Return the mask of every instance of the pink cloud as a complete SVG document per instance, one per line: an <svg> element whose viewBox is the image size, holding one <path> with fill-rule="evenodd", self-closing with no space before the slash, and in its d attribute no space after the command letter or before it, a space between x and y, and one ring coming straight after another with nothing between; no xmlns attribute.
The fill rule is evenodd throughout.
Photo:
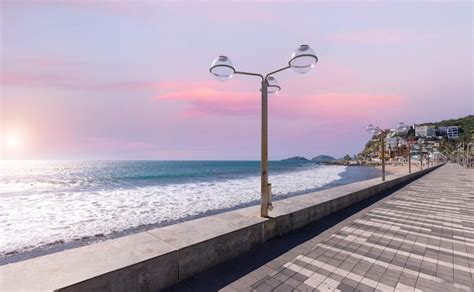
<svg viewBox="0 0 474 292"><path fill-rule="evenodd" d="M72 90L101 91L115 91L119 90L138 91L142 91L147 90L152 91L161 88L157 82L136 80L137 81L128 81L108 82L98 83L93 80L86 74L71 74L65 73L61 75L57 74L18 72L0 72L0 84L6 86L23 86L28 87L32 86L37 87L53 87Z"/></svg>
<svg viewBox="0 0 474 292"><path fill-rule="evenodd" d="M354 119L367 118L368 114L376 115L383 112L384 107L388 111L401 107L404 103L404 98L400 95L380 93L342 93L332 92L327 93L304 95L291 95L285 94L275 95L271 95L269 103L272 110L280 115L286 116L307 118L314 116L323 117L326 119L333 119L333 117L342 115L348 119ZM218 89L204 85L193 87L188 84L180 86L188 89L166 93L156 96L157 101L176 101L183 102L188 105L184 113L185 116L220 115L258 115L260 111L260 92L246 91L241 92Z"/></svg>
<svg viewBox="0 0 474 292"><path fill-rule="evenodd" d="M363 32L339 32L326 35L326 39L334 41L345 42L373 43L388 43L399 42L405 39L406 37L399 33L395 32L373 31L367 31Z"/></svg>
<svg viewBox="0 0 474 292"><path fill-rule="evenodd" d="M64 82L65 80L64 78L56 75L28 73L6 72L1 71L0 74L0 84L5 85L27 86L30 85L35 86L39 86L47 84L58 84Z"/></svg>
<svg viewBox="0 0 474 292"><path fill-rule="evenodd" d="M190 104L190 107L183 114L186 116L192 116L208 114L241 115L245 115L254 114L258 112L260 101L258 92L238 92L218 90L212 87L197 87L186 90L158 95L155 99L163 101L182 101Z"/></svg>
<svg viewBox="0 0 474 292"><path fill-rule="evenodd" d="M297 115L306 117L310 116L333 120L337 117L337 119L349 120L373 118L379 116L383 116L395 114L397 108L401 108L404 103L404 97L395 94L377 93L348 93L333 92L303 96L299 97L288 97L290 101L277 99L274 106L279 112Z"/></svg>
<svg viewBox="0 0 474 292"><path fill-rule="evenodd" d="M91 138L84 138L79 140L81 141L76 141L75 145L80 145L80 150L84 151L88 149L108 151L139 151L152 150L156 148L156 144L139 141L133 141L123 140L115 138L101 137L95 137Z"/></svg>
<svg viewBox="0 0 474 292"><path fill-rule="evenodd" d="M39 56L10 59L4 62L5 66L0 69L0 84L4 86L39 87L44 87L57 88L69 90L102 91L148 91L152 95L156 94L157 92L175 90L186 88L207 87L212 87L217 88L223 84L212 79L204 81L171 81L159 82L151 80L121 80L106 82L97 81L93 72L84 71L80 62L71 61L64 59ZM233 85L240 84L234 80Z"/></svg>

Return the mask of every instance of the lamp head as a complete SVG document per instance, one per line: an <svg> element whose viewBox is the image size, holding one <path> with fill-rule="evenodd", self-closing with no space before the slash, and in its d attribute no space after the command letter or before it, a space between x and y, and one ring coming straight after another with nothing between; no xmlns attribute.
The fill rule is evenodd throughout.
<svg viewBox="0 0 474 292"><path fill-rule="evenodd" d="M267 84L268 82L267 92L270 94L278 94L281 89L281 88L279 85L279 83L275 77L271 76L270 76L268 77L267 78Z"/></svg>
<svg viewBox="0 0 474 292"><path fill-rule="evenodd" d="M295 72L300 74L304 74L310 71L314 67L318 60L317 56L316 56L314 51L309 45L301 45L293 52L289 61L289 65Z"/></svg>
<svg viewBox="0 0 474 292"><path fill-rule="evenodd" d="M211 64L209 71L217 80L222 81L226 81L232 78L232 77L235 72L234 66L230 60L227 56L218 56Z"/></svg>
<svg viewBox="0 0 474 292"><path fill-rule="evenodd" d="M403 122L401 122L397 124L397 130L400 132L406 132L408 129L408 125L407 125Z"/></svg>
<svg viewBox="0 0 474 292"><path fill-rule="evenodd" d="M382 129L378 128L380 127L374 127L372 131L373 135L378 135L382 133Z"/></svg>

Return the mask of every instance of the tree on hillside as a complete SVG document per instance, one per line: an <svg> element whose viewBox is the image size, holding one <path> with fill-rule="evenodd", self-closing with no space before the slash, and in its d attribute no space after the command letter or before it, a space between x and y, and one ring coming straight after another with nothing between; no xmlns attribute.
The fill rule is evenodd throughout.
<svg viewBox="0 0 474 292"><path fill-rule="evenodd" d="M347 162L351 160L351 156L348 154L347 153L344 157L344 161Z"/></svg>

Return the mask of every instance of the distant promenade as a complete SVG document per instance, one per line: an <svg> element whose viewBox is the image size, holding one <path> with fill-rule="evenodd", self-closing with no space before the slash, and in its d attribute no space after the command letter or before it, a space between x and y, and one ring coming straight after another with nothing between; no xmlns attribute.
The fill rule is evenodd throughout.
<svg viewBox="0 0 474 292"><path fill-rule="evenodd" d="M196 290L211 288L227 291L317 291L474 291L474 171L455 164L447 164L391 194L380 201L351 216L323 232L319 233L320 221L302 230L271 241L253 251L195 276L170 289L173 291Z"/></svg>

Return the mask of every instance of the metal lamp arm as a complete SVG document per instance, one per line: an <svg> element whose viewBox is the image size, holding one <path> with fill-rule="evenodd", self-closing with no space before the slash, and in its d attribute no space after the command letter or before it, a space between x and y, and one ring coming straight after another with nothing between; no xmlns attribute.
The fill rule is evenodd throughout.
<svg viewBox="0 0 474 292"><path fill-rule="evenodd" d="M256 73L246 72L238 71L234 71L234 74L238 74L252 76L256 76L261 78L262 82L265 80L266 80L263 76L263 75Z"/></svg>
<svg viewBox="0 0 474 292"><path fill-rule="evenodd" d="M268 77L274 74L285 70L291 68L291 66L287 65L289 66L284 67L269 73L265 76L265 80L267 80Z"/></svg>

